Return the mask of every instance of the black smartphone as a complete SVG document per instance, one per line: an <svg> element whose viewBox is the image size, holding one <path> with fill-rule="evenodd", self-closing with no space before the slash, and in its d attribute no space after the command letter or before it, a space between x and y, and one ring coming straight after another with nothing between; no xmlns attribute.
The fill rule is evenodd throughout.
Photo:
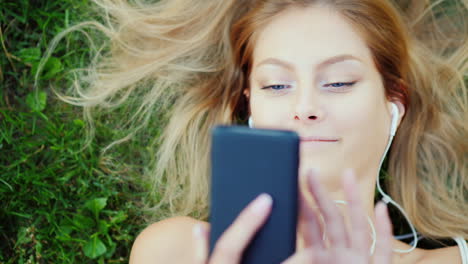
<svg viewBox="0 0 468 264"><path fill-rule="evenodd" d="M295 252L298 202L298 185L299 137L296 132L262 129L253 129L243 126L217 126L212 133L212 143L211 156L212 168L211 172L210 247L210 255L217 240L230 225L244 208L261 193L269 193L273 199L272 212L264 225L257 233L245 251L241 263L246 264L266 264L281 263Z"/></svg>

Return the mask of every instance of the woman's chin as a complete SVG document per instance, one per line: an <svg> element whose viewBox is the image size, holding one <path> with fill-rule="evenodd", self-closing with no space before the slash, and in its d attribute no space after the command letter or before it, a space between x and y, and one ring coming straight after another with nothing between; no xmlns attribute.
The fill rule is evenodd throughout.
<svg viewBox="0 0 468 264"><path fill-rule="evenodd" d="M328 162L326 163L318 161L319 162L312 162L308 160L308 162L304 164L302 161L299 169L300 177L306 177L308 172L312 169L316 172L314 175L323 186L329 191L335 191L341 188L341 178L344 171L340 163L332 163Z"/></svg>

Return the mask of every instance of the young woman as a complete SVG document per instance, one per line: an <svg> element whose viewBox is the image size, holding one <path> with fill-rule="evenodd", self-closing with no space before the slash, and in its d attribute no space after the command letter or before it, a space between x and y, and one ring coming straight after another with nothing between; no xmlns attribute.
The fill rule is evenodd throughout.
<svg viewBox="0 0 468 264"><path fill-rule="evenodd" d="M122 104L131 96L140 96L140 106L135 116L145 120L155 109L168 111L170 117L158 141L159 151L152 176L173 217L151 225L139 235L132 250L130 263L237 263L251 237L267 218L272 206L271 198L265 193L245 209L216 245L213 255L208 257L206 247L209 224L204 221L208 213L209 141L211 128L217 124L229 124L250 118L254 127L293 130L300 134L300 156L301 204L297 252L285 263L467 263L468 250L463 242L468 238L467 173L467 96L463 75L466 70L468 49L466 30L442 43L433 35L419 34L428 20L413 8L406 9L406 14L417 16L411 20L387 0L292 0L214 1L162 0L150 6L138 2L134 8L120 1L98 1L113 17L109 27L99 26L112 40L112 50L93 70L96 74L82 98L70 101L86 105L86 111L110 103ZM385 206L379 204L374 212L374 195L381 163L387 155L387 187L391 196L401 207L420 234L430 239L457 238L458 245L434 250L418 249L392 238ZM397 128L395 138L390 131ZM180 216L193 215L198 219Z"/></svg>

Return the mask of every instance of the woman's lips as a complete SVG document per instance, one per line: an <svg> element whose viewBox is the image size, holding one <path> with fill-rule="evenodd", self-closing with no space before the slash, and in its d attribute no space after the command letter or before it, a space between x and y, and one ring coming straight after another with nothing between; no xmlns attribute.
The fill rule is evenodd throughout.
<svg viewBox="0 0 468 264"><path fill-rule="evenodd" d="M300 141L303 142L336 142L340 140L337 138L330 137L314 136L311 136L307 137L300 137Z"/></svg>
<svg viewBox="0 0 468 264"><path fill-rule="evenodd" d="M314 136L310 136L308 137L300 137L300 143L301 149L306 149L319 150L323 150L323 148L328 148L328 146L330 146L335 145L330 143L335 143L339 141L339 139L337 138L330 137Z"/></svg>

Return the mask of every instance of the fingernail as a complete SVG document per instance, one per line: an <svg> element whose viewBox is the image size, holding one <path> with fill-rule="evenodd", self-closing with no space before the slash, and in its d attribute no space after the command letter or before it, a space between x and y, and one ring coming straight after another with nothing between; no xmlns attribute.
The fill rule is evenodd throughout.
<svg viewBox="0 0 468 264"><path fill-rule="evenodd" d="M382 208L384 209L382 209L385 216L385 217L389 218L389 214L388 207L386 203L383 203Z"/></svg>
<svg viewBox="0 0 468 264"><path fill-rule="evenodd" d="M252 206L252 210L255 212L260 213L262 213L270 207L272 203L272 197L268 194L264 193L264 194L259 195L254 202Z"/></svg>
<svg viewBox="0 0 468 264"><path fill-rule="evenodd" d="M383 202L379 201L376 207L378 208L376 209L378 214L383 217L388 217L388 212L387 205Z"/></svg>
<svg viewBox="0 0 468 264"><path fill-rule="evenodd" d="M377 205L376 211L376 215L377 219L378 219L384 223L384 231L391 235L392 231L392 225L391 220L389 216L388 207L385 203L380 201Z"/></svg>

